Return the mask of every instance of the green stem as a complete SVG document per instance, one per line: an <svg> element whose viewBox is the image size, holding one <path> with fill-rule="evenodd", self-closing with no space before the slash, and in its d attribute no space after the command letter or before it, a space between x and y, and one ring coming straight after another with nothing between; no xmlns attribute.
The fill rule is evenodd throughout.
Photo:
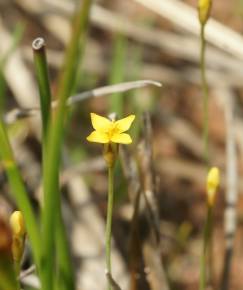
<svg viewBox="0 0 243 290"><path fill-rule="evenodd" d="M75 279L74 270L70 253L69 245L66 233L65 225L62 218L61 205L58 207L57 216L56 234L57 254L57 278L55 282L55 289L60 290L68 289L70 290L74 290L75 288Z"/></svg>
<svg viewBox="0 0 243 290"><path fill-rule="evenodd" d="M54 257L53 253L55 232L58 225L57 220L57 214L60 209L59 207L60 203L60 193L58 181L59 179L60 157L61 153L61 145L63 138L65 120L67 111L66 102L71 93L73 87L73 83L77 70L77 59L79 59L79 54L80 40L85 41L82 37L84 21L86 25L86 17L84 20L84 9L86 12L86 6L90 7L92 0L84 0L77 13L74 22L72 34L69 46L66 52L63 70L61 75L57 93L58 106L53 116L48 133L48 142L46 163L44 165L44 203L45 203L43 219L43 253L44 259L43 264L44 272L45 290L53 290L54 274ZM72 272L72 267L68 270ZM72 275L70 272L68 275Z"/></svg>
<svg viewBox="0 0 243 290"><path fill-rule="evenodd" d="M47 63L46 58L45 48L45 44L44 39L40 38L36 38L33 42L32 46L34 54L34 60L39 89L40 97L41 108L42 118L42 125L43 155L42 159L44 165L47 157L46 150L47 152L47 142L49 122L51 110L51 94ZM56 232L57 254L57 270L58 272L56 281L56 285L55 285L57 289L75 289L75 281L73 271L73 267L71 262L71 258L69 252L69 247L66 235L65 227L63 222L61 210L61 200L57 206L57 212L56 210L57 217Z"/></svg>
<svg viewBox="0 0 243 290"><path fill-rule="evenodd" d="M200 275L199 290L205 290L206 286L207 278L207 268L208 250L209 246L212 235L213 215L213 208L209 205L208 204L207 211L207 216L204 228L203 239L203 247L200 262Z"/></svg>
<svg viewBox="0 0 243 290"><path fill-rule="evenodd" d="M209 147L208 118L209 113L208 112L208 86L206 77L205 62L205 52L206 48L205 31L205 24L201 24L200 39L201 43L200 56L200 64L201 78L203 94L203 120L204 118L203 125L204 125L203 132L204 155L205 164L206 164L208 168L209 164Z"/></svg>
<svg viewBox="0 0 243 290"><path fill-rule="evenodd" d="M111 269L112 271L111 264L111 247L112 227L112 218L113 206L114 186L114 166L109 166L108 169L108 201L107 210L106 229L106 270L111 276ZM108 285L107 289L110 290L111 288L110 282L108 278Z"/></svg>
<svg viewBox="0 0 243 290"><path fill-rule="evenodd" d="M214 218L212 214L211 229L211 231L209 240L208 253L208 280L211 286L212 284L213 286L214 270L214 261L213 256L214 242L213 238L214 232Z"/></svg>
<svg viewBox="0 0 243 290"><path fill-rule="evenodd" d="M41 111L42 131L42 175L43 173L47 156L48 134L48 130L51 112L51 98L52 100L51 94L49 77L47 61L45 47L45 42L43 38L37 38L33 41L32 45L36 75L38 84ZM44 266L40 270L40 278L44 286L45 283L44 276ZM44 213L44 209L42 209L42 216Z"/></svg>
<svg viewBox="0 0 243 290"><path fill-rule="evenodd" d="M19 277L20 273L20 261L18 261L14 260L14 267L16 279L17 286L16 284L17 289L15 290L21 290Z"/></svg>
<svg viewBox="0 0 243 290"><path fill-rule="evenodd" d="M42 130L42 137L44 150L43 155L45 155L46 148L47 144L47 134L50 116L51 102L51 94L49 78L47 62L45 48L45 42L43 38L38 38L33 41L32 46L34 57L34 62L36 73L38 83L40 99L41 108Z"/></svg>

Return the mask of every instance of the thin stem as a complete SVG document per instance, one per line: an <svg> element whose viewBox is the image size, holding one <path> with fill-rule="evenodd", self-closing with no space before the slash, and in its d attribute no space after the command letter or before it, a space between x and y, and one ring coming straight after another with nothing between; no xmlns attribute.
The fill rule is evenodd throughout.
<svg viewBox="0 0 243 290"><path fill-rule="evenodd" d="M113 202L114 190L114 168L113 166L109 166L108 169L108 201L107 210L106 229L106 270L111 276L111 269L112 271L111 262L111 251L112 223ZM107 289L110 290L111 288L110 282L108 278L108 285Z"/></svg>
<svg viewBox="0 0 243 290"><path fill-rule="evenodd" d="M206 23L201 23L200 39L201 41L200 62L201 78L203 94L203 126L204 126L203 130L203 134L204 156L204 161L207 168L209 168L210 163L209 158L209 111L208 104L209 92L206 75L206 69L205 56L206 48L205 29ZM211 239L208 246L209 247L208 252L209 257L208 260L208 265L209 281L213 282L212 281L213 273L213 240Z"/></svg>
<svg viewBox="0 0 243 290"><path fill-rule="evenodd" d="M212 213L211 220L211 230L209 239L208 244L208 283L211 285L213 285L214 271L214 261L213 256L214 242L213 238L214 232L214 217Z"/></svg>
<svg viewBox="0 0 243 290"><path fill-rule="evenodd" d="M207 275L206 276L207 269L208 248L209 246L212 234L213 214L213 209L212 207L208 205L207 210L207 216L204 228L203 237L203 247L200 262L200 275L199 290L205 290L206 287Z"/></svg>
<svg viewBox="0 0 243 290"><path fill-rule="evenodd" d="M15 290L21 290L20 282L19 278L21 265L20 267L20 261L18 261L14 260L14 268L16 279L17 286L16 284L17 289Z"/></svg>
<svg viewBox="0 0 243 290"><path fill-rule="evenodd" d="M200 56L200 64L201 78L203 94L203 126L204 124L203 133L204 154L204 160L207 167L209 166L209 147L208 126L208 86L206 77L205 62L206 41L205 38L205 24L201 24L200 39L201 43Z"/></svg>

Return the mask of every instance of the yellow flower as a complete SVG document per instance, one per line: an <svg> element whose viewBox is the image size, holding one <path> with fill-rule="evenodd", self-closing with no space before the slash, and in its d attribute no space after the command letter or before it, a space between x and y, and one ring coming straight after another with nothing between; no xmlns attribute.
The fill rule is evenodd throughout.
<svg viewBox="0 0 243 290"><path fill-rule="evenodd" d="M217 188L218 188L220 181L220 175L219 170L217 167L213 167L209 170L207 178L207 190L208 202L210 206L214 205L215 197Z"/></svg>
<svg viewBox="0 0 243 290"><path fill-rule="evenodd" d="M123 133L128 130L129 130L130 127L135 118L135 115L131 115L127 117L117 121L112 121L108 119L98 115L94 113L91 113L91 119L92 125L95 130L87 137L87 140L91 142L103 143L104 144L109 143L113 143L128 144L132 143L132 140L129 134Z"/></svg>

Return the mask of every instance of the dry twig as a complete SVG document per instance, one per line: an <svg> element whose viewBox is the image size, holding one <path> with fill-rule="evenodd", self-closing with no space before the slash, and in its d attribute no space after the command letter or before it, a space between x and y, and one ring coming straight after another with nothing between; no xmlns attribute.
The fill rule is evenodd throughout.
<svg viewBox="0 0 243 290"><path fill-rule="evenodd" d="M225 113L227 134L226 137L226 152L227 156L226 171L227 182L226 193L226 198L225 219L224 223L225 227L225 237L226 245L222 275L221 280L221 290L225 290L229 289L230 277L230 273L232 261L234 242L236 232L237 224L237 209L236 209L238 198L238 178L236 145L234 125L235 113L235 100L233 95L230 91L225 89L223 97L225 102ZM221 97L222 97L222 92L220 93Z"/></svg>
<svg viewBox="0 0 243 290"><path fill-rule="evenodd" d="M122 83L114 85L106 86L98 88L72 96L68 99L67 103L68 107L74 104L85 100L90 98L94 98L101 97L101 96L113 94L115 92L123 92L138 88L141 88L150 85L161 87L161 83L149 80L140 80L138 81ZM4 118L5 122L9 124L14 122L19 119L33 116L39 114L40 114L40 110L39 106L34 108L29 108L15 109L6 114ZM52 105L53 109L57 106L57 102L53 100Z"/></svg>
<svg viewBox="0 0 243 290"><path fill-rule="evenodd" d="M198 36L200 32L198 19L196 10L187 4L181 1L177 0L134 0L149 9L174 23L178 28L183 29ZM215 20L211 19L207 26L206 34L206 38L208 42L226 52L227 52L241 60L243 60L243 52L241 48L243 47L243 38L240 34L236 32L224 25Z"/></svg>

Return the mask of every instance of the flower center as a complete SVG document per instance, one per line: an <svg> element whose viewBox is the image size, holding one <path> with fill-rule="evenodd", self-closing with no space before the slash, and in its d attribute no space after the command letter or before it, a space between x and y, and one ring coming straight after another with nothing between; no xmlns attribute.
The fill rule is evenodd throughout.
<svg viewBox="0 0 243 290"><path fill-rule="evenodd" d="M110 128L107 129L106 134L107 134L109 139L111 139L114 135L119 134L120 131L119 130L116 124L114 123L116 122L112 122Z"/></svg>

